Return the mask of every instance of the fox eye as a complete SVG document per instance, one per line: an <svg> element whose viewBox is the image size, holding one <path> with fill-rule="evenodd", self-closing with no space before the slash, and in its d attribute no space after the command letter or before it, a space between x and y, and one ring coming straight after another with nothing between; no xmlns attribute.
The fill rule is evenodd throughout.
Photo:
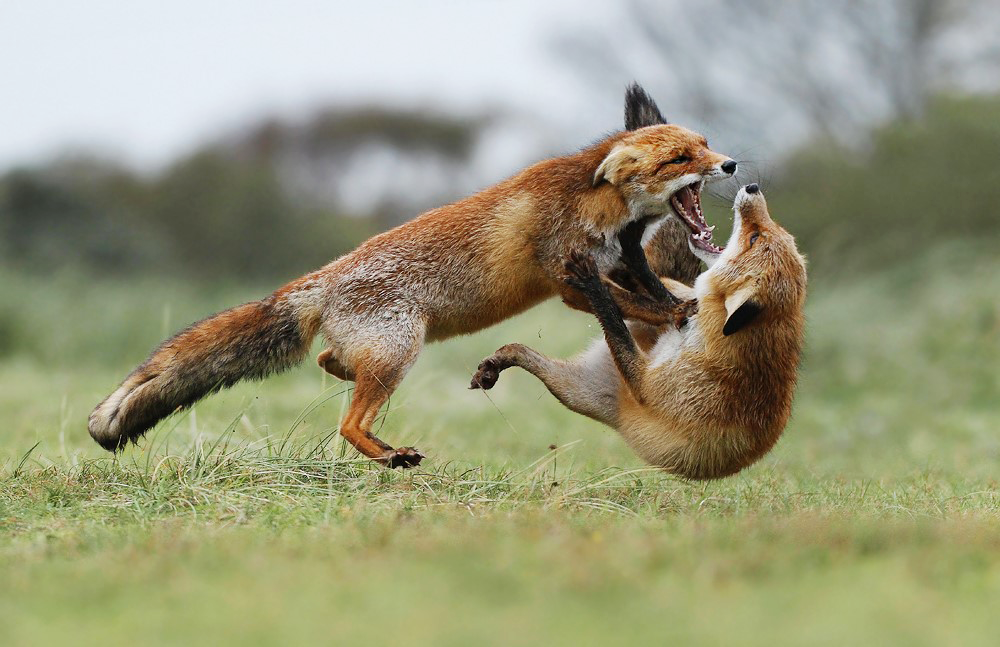
<svg viewBox="0 0 1000 647"><path fill-rule="evenodd" d="M749 240L749 246L753 247L752 246L756 241L759 238L760 234L759 232L754 232L751 236Z"/></svg>
<svg viewBox="0 0 1000 647"><path fill-rule="evenodd" d="M669 160L661 162L655 171L658 173L663 170L665 166L672 165L677 165L686 163L691 161L690 157L686 155L681 155Z"/></svg>

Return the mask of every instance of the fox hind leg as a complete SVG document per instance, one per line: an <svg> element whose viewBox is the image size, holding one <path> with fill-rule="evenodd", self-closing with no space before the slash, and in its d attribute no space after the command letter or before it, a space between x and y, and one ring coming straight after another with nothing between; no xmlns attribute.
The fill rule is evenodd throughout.
<svg viewBox="0 0 1000 647"><path fill-rule="evenodd" d="M353 381L355 378L354 374L345 367L336 356L332 349L326 349L317 356L317 364L326 372L341 380L348 381Z"/></svg>
<svg viewBox="0 0 1000 647"><path fill-rule="evenodd" d="M617 390L620 382L617 376L617 370L603 341L572 361L552 359L522 344L509 344L499 349L491 356L483 360L472 380L470 388L488 390L494 386L501 372L513 366L517 366L536 376L557 399L569 409L613 427L617 418Z"/></svg>
<svg viewBox="0 0 1000 647"><path fill-rule="evenodd" d="M390 350L384 346L376 350L370 350L356 363L352 372L355 380L355 387L349 408L340 426L340 434L362 454L390 468L398 467L407 468L417 466L425 456L420 451L412 447L394 448L375 436L372 429L380 409L387 401L415 361L421 349L422 338L414 339L410 345L398 345Z"/></svg>

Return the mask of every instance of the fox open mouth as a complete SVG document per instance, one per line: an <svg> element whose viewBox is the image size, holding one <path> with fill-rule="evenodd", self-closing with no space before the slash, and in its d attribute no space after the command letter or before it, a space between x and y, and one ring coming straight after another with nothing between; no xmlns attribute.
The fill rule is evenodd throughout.
<svg viewBox="0 0 1000 647"><path fill-rule="evenodd" d="M676 214L688 227L691 231L690 238L692 245L704 251L714 254L720 254L724 249L712 243L714 226L708 226L701 209L700 193L703 182L697 181L675 192L670 198L670 202Z"/></svg>

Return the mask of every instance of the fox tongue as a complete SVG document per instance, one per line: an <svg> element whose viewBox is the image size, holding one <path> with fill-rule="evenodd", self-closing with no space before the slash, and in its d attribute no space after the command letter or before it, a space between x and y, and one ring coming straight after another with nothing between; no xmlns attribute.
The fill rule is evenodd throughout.
<svg viewBox="0 0 1000 647"><path fill-rule="evenodd" d="M685 211L696 219L700 219L701 214L699 193L694 189L694 185L690 185L678 191L675 195Z"/></svg>
<svg viewBox="0 0 1000 647"><path fill-rule="evenodd" d="M712 241L712 231L715 227L709 227L706 222L701 208L699 191L694 187L698 185L689 185L676 192L672 198L675 210L686 223L691 231L690 238L692 244L701 249L716 254L721 253L723 248L714 245Z"/></svg>
<svg viewBox="0 0 1000 647"><path fill-rule="evenodd" d="M678 215L688 222L689 227L696 233L708 228L705 220L701 208L699 191L697 190L696 185L692 184L677 191L672 197Z"/></svg>

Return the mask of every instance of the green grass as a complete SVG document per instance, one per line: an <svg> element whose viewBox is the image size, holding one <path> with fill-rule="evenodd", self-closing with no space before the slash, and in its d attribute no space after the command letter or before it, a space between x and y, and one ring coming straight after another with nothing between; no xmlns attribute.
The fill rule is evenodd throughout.
<svg viewBox="0 0 1000 647"><path fill-rule="evenodd" d="M1000 469L1000 304L1000 264L988 246L951 244L918 254L877 275L812 276L807 353L793 420L775 451L747 472L722 482L690 483L651 470L636 460L613 432L563 409L533 378L511 371L489 395L465 389L477 361L503 343L521 341L558 356L572 354L597 332L591 319L550 303L482 334L429 347L386 411L381 434L394 444L415 444L430 456L417 472L384 471L354 458L335 433L347 396L343 386L310 364L261 384L240 385L163 424L140 446L113 460L90 441L84 426L89 411L166 331L258 292L232 287L204 293L152 281L141 286L3 275L3 302L23 305L0 313L0 421L0 640L3 644L152 642L282 644L311 641L347 644L663 644L989 644L1000 631Z"/></svg>

